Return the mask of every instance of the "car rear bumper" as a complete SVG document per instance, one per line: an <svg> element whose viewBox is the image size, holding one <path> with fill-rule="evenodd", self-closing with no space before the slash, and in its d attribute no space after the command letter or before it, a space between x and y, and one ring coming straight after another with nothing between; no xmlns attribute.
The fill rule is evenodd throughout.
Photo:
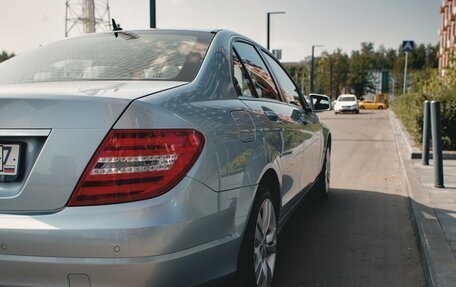
<svg viewBox="0 0 456 287"><path fill-rule="evenodd" d="M0 286L71 286L92 286L192 286L235 272L240 240L248 212L256 187L252 186L216 193L204 185L190 178L186 177L171 191L157 198L135 202L102 206L82 207L68 207L53 214L23 215L0 214Z"/></svg>
<svg viewBox="0 0 456 287"><path fill-rule="evenodd" d="M82 287L99 286L191 286L213 280L227 275L234 272L236 261L233 254L237 254L238 242L232 237L226 237L190 249L164 255L130 258L78 258L0 255L0 286L60 286Z"/></svg>
<svg viewBox="0 0 456 287"><path fill-rule="evenodd" d="M357 111L360 109L357 107L342 107L334 110L337 112L350 112Z"/></svg>

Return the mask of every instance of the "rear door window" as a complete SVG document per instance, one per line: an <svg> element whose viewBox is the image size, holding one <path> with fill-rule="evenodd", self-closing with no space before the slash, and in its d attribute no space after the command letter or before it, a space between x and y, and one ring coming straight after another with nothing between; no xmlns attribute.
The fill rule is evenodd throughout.
<svg viewBox="0 0 456 287"><path fill-rule="evenodd" d="M302 106L297 88L282 67L278 64L276 60L266 53L262 52L263 55L275 75L280 87L280 90L284 99L288 103L290 103L298 106Z"/></svg>
<svg viewBox="0 0 456 287"><path fill-rule="evenodd" d="M235 42L233 46L236 52L239 56L249 75L253 83L254 88L258 97L279 100L281 100L276 86L273 79L270 74L265 64L258 53L254 46L243 42Z"/></svg>
<svg viewBox="0 0 456 287"><path fill-rule="evenodd" d="M251 89L251 85L249 80L246 75L247 75L247 71L246 71L244 66L235 52L233 51L232 55L233 63L233 80L236 91L239 96L253 96Z"/></svg>

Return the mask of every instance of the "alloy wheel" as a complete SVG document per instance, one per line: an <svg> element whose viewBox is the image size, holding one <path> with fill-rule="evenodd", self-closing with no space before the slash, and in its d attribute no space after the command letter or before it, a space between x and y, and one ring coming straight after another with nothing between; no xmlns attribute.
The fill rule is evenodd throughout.
<svg viewBox="0 0 456 287"><path fill-rule="evenodd" d="M331 165L330 160L330 154L331 150L329 149L328 149L325 156L325 165L326 163L325 170L325 191L328 195L329 194L330 184Z"/></svg>
<svg viewBox="0 0 456 287"><path fill-rule="evenodd" d="M263 287L267 287L271 285L275 264L277 248L277 230L275 210L271 199L265 198L259 210L256 223L254 242L254 266L256 286Z"/></svg>

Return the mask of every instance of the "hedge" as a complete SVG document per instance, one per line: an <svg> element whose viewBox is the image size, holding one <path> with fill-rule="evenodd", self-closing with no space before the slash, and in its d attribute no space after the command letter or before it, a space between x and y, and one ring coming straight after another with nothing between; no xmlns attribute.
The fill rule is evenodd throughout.
<svg viewBox="0 0 456 287"><path fill-rule="evenodd" d="M441 105L441 116L442 134L443 150L456 150L456 70L450 70L444 78L439 78L437 71L433 71L427 79L420 79L415 90L403 95L398 96L392 103L392 108L395 113L409 132L418 145L421 146L422 138L423 114L423 105L425 100L433 101L440 101Z"/></svg>

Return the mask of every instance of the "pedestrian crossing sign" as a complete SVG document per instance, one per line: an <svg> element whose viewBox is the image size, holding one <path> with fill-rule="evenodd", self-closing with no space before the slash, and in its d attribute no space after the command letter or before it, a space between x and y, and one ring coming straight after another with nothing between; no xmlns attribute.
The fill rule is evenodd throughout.
<svg viewBox="0 0 456 287"><path fill-rule="evenodd" d="M403 51L404 52L409 52L413 51L414 47L414 41L403 41L402 45Z"/></svg>

